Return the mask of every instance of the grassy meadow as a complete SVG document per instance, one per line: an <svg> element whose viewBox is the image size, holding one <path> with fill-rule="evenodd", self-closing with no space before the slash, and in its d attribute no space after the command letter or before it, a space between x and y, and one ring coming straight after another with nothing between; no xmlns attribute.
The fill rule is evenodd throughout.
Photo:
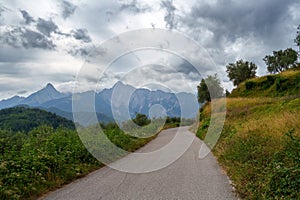
<svg viewBox="0 0 300 200"><path fill-rule="evenodd" d="M242 199L299 199L300 195L300 123L299 119L300 115L300 98L295 94L300 94L299 82L294 81L300 79L300 71L291 71L276 75L272 75L278 78L287 77L286 84L290 86L284 92L277 88L278 93L271 95L277 97L268 97L269 90L276 90L276 86L272 86L265 87L267 91L260 93L262 86L250 89L245 89L245 82L239 87L226 99L227 103L227 109L225 125L217 144L212 151L235 185L237 191ZM200 125L197 132L197 136L204 140L211 119L210 115L211 111L211 107L208 103L202 110L200 116ZM257 85L266 80L268 76L250 80ZM282 96L283 93L287 95Z"/></svg>

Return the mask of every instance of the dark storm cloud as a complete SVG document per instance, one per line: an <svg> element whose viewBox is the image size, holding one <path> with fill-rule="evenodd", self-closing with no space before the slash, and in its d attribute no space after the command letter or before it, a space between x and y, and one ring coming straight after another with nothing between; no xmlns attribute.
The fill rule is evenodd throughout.
<svg viewBox="0 0 300 200"><path fill-rule="evenodd" d="M151 11L151 8L147 5L141 5L141 3L140 2L136 0L132 0L131 2L127 3L122 3L120 9L120 11L129 11L137 14L138 13L143 13Z"/></svg>
<svg viewBox="0 0 300 200"><path fill-rule="evenodd" d="M275 33L279 31L283 32L283 23L289 15L289 8L292 4L297 2L297 0L288 0L284 1L280 0L263 0L258 3L255 1L247 1L247 3L240 1L230 1L220 0L212 4L204 3L200 3L192 8L191 12L183 19L184 24L185 24L192 29L205 28L213 32L215 41L218 42L225 38L227 40L233 41L238 37L243 37L252 34L257 37L262 37L266 39Z"/></svg>
<svg viewBox="0 0 300 200"><path fill-rule="evenodd" d="M73 48L67 52L69 53L69 54L75 57L78 57L79 56L84 58L85 57L89 54L90 50L89 48L81 47L79 48Z"/></svg>
<svg viewBox="0 0 300 200"><path fill-rule="evenodd" d="M5 7L3 7L0 3L0 17L1 17L3 12L5 11Z"/></svg>
<svg viewBox="0 0 300 200"><path fill-rule="evenodd" d="M18 91L17 94L20 95L26 94L28 91L24 90L20 91Z"/></svg>
<svg viewBox="0 0 300 200"><path fill-rule="evenodd" d="M23 38L24 38L23 42L23 46L26 48L33 48L50 49L54 49L56 45L50 40L46 38L41 34L37 32L30 30L25 30L23 34Z"/></svg>
<svg viewBox="0 0 300 200"><path fill-rule="evenodd" d="M39 31L40 32L49 37L50 37L51 33L54 33L58 31L58 26L51 20L47 20L40 18L39 18L37 22L36 26Z"/></svg>
<svg viewBox="0 0 300 200"><path fill-rule="evenodd" d="M73 4L69 2L64 0L63 2L62 0L62 6L63 10L62 15L64 19L68 18L69 17L74 14L74 13L77 8L78 7Z"/></svg>
<svg viewBox="0 0 300 200"><path fill-rule="evenodd" d="M166 28L171 29L176 28L175 14L176 8L173 3L173 0L163 0L161 3L161 7L166 10L166 14L164 18L164 20L166 23Z"/></svg>
<svg viewBox="0 0 300 200"><path fill-rule="evenodd" d="M28 12L24 10L20 10L21 13L24 20L25 20L25 24L29 24L33 22L35 22L34 18L30 16Z"/></svg>
<svg viewBox="0 0 300 200"><path fill-rule="evenodd" d="M28 29L23 27L13 27L12 29L2 34L0 40L1 43L9 45L16 48L20 47L29 48L51 49L55 49L55 44L49 39L42 34Z"/></svg>
<svg viewBox="0 0 300 200"><path fill-rule="evenodd" d="M184 60L183 62L176 66L175 67L176 71L182 73L187 74L191 73L195 73L197 74L198 72L196 68L190 63L188 61Z"/></svg>
<svg viewBox="0 0 300 200"><path fill-rule="evenodd" d="M73 30L72 33L73 36L76 40L80 40L86 43L88 43L92 41L89 35L88 36L88 31L85 29L75 29L77 30Z"/></svg>

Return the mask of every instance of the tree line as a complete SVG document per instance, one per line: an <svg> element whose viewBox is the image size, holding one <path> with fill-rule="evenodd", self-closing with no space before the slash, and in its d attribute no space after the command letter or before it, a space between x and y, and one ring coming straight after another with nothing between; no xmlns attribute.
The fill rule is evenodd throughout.
<svg viewBox="0 0 300 200"><path fill-rule="evenodd" d="M298 57L300 60L300 24L297 28L296 37L294 40L295 44L299 47L298 52L292 48L288 48L284 50L273 51L271 55L266 55L263 59L264 63L265 62L268 73L273 74L280 73L289 69L300 69L300 64L298 61ZM243 82L249 79L256 77L256 70L258 69L257 65L253 62L247 61L240 59L234 63L230 63L226 65L226 69L227 75L230 81L232 81L234 86L238 86ZM209 75L205 78L201 80L200 84L197 86L198 94L198 99L199 103L209 102L214 98L219 98L229 94L229 90L224 92L219 79L216 74L212 75Z"/></svg>

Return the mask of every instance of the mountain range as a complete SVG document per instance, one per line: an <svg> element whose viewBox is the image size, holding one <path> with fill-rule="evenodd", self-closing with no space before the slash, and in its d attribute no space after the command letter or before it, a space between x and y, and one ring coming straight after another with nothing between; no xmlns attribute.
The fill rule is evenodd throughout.
<svg viewBox="0 0 300 200"><path fill-rule="evenodd" d="M106 89L99 92L89 91L81 93L75 94L76 97L80 99L82 103L74 111L72 108L72 94L65 94L57 91L53 85L49 83L42 89L26 97L15 96L9 99L0 101L0 109L3 109L18 106L22 106L38 108L51 112L68 119L73 120L73 112L91 113L91 109L86 108L91 106L84 102L90 102L91 97L95 99L95 105L93 108L97 115L98 121L105 122L113 121L117 116L118 120L124 121L134 117L136 113L140 113L145 114L151 117L156 117L167 116L172 117L195 118L198 110L198 102L194 94L182 92L176 94L159 90L155 90L155 91L142 88L137 89L132 86L123 84L122 82L117 82L112 88ZM88 125L95 122L92 122L87 119L82 125Z"/></svg>

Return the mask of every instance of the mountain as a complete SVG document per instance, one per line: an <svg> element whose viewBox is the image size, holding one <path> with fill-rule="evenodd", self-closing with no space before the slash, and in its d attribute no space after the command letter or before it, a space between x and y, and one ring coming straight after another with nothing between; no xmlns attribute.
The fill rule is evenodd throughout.
<svg viewBox="0 0 300 200"><path fill-rule="evenodd" d="M49 125L53 127L53 128L64 127L72 129L75 129L74 123L71 121L52 113L42 110L34 108L14 107L15 108L11 108L0 110L0 129L2 129L11 130L15 132L19 131L28 132L37 127L41 125Z"/></svg>
<svg viewBox="0 0 300 200"><path fill-rule="evenodd" d="M0 109L3 109L13 107L20 104L25 98L24 97L14 96L14 97L0 101Z"/></svg>
<svg viewBox="0 0 300 200"><path fill-rule="evenodd" d="M99 121L106 122L116 119L120 122L128 120L134 117L136 113L141 113L153 117L159 117L163 116L191 118L195 118L198 110L198 105L197 98L192 94L183 92L178 94L157 90L154 91L142 88L134 88L133 86L127 85L119 81L111 88L97 92L89 91L72 95L63 94L56 90L53 85L49 84L44 88L32 94L26 98L20 97L16 97L6 100L0 102L0 109L19 105L32 107L41 109L55 113L70 120L73 120L73 111L83 116L87 116L83 123L87 126L91 121L91 113L95 112ZM72 98L75 98L77 103L75 109L72 108ZM95 104L94 106L90 103L92 98L95 98Z"/></svg>
<svg viewBox="0 0 300 200"><path fill-rule="evenodd" d="M47 86L40 90L32 94L28 97L26 98L22 101L19 103L22 104L27 105L35 107L39 106L44 103L53 100L60 99L66 97L66 94L61 93L56 90L52 84L48 83Z"/></svg>

